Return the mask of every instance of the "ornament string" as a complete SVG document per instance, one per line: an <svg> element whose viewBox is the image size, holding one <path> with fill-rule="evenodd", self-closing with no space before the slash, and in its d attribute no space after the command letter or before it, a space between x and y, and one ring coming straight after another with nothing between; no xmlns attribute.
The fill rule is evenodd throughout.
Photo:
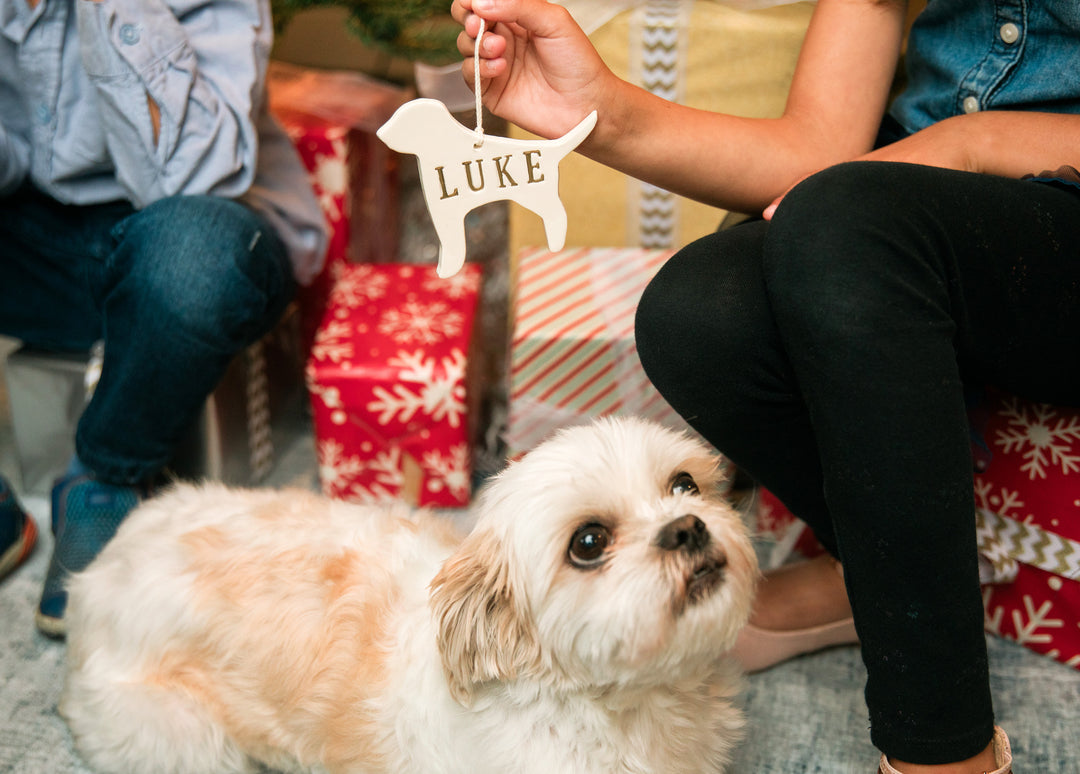
<svg viewBox="0 0 1080 774"><path fill-rule="evenodd" d="M480 44L485 31L485 20L481 18L478 32L475 43L474 56L474 84L476 123L474 148L481 148L484 142L484 132L482 124L482 102L480 72Z"/></svg>

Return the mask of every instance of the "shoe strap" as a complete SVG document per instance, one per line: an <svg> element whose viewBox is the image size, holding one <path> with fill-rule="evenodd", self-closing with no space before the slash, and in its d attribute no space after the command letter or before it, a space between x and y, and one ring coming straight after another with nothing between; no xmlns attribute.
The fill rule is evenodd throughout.
<svg viewBox="0 0 1080 774"><path fill-rule="evenodd" d="M1011 774L1012 757L1010 741L1002 728L995 726L992 740L997 768L992 771L983 772L983 774ZM880 760L878 774L902 774L889 763L887 757L883 754Z"/></svg>

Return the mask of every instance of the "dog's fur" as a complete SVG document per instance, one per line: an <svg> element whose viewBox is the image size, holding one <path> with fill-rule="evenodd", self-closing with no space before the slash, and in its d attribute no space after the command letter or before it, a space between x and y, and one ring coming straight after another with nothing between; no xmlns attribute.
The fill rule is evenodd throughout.
<svg viewBox="0 0 1080 774"><path fill-rule="evenodd" d="M596 124L597 116L594 111L564 136L551 140L526 140L486 135L482 146L476 147L476 134L458 122L442 102L432 99L417 99L403 105L377 132L377 136L392 150L417 156L424 197L440 242L438 273L441 277L451 276L461 268L466 256L464 217L473 209L495 201L512 200L542 217L549 250L556 251L563 249L568 224L566 211L559 197L558 166L560 161L587 137ZM460 175L459 162L486 162L488 166L487 185L476 191L463 184L450 186L457 189L457 195L446 197L436 171L440 165L453 166L449 173ZM538 152L534 159L542 159L542 180L527 183L524 168L513 169L517 185L499 185L492 168L496 158L518 158L525 151Z"/></svg>
<svg viewBox="0 0 1080 774"><path fill-rule="evenodd" d="M164 774L255 771L257 762L287 771L411 774L581 774L722 772L743 722L733 703L741 679L726 653L748 616L757 568L746 530L720 493L717 461L695 440L637 420L602 420L558 434L501 473L478 497L475 528L460 541L443 518L405 508L349 505L301 491L239 490L217 485L181 485L140 505L88 569L72 579L68 612L69 669L60 708L86 761L102 772ZM583 569L571 562L571 541L580 526L603 525L612 538L595 566Z"/></svg>

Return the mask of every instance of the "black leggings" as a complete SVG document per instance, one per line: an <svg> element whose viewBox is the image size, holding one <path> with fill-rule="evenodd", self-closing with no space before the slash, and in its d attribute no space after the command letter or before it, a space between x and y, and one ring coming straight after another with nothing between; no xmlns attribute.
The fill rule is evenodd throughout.
<svg viewBox="0 0 1080 774"><path fill-rule="evenodd" d="M808 523L826 548L841 560L868 673L866 691L873 743L892 757L930 765L973 756L990 742L993 722L974 531L973 471L965 409L965 386L990 384L1039 400L1080 406L1080 190L906 164L855 162L832 167L802 182L784 199L771 222L754 222L705 237L679 252L647 287L637 312L637 346L646 372L661 393L688 422Z"/></svg>

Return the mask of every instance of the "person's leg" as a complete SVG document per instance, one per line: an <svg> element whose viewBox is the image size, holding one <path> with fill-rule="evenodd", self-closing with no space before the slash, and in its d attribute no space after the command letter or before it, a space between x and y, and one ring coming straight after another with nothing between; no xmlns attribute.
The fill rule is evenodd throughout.
<svg viewBox="0 0 1080 774"><path fill-rule="evenodd" d="M53 526L57 541L38 613L38 626L48 634L62 634L66 596L62 585L67 573L86 567L138 500L144 486L168 462L181 435L191 426L234 354L261 336L279 318L295 289L284 245L262 219L240 204L212 197L173 197L136 212L127 206L65 207L37 194L26 197L23 218L6 217L0 228L21 249L0 271L3 287L22 300L0 315L0 330L38 345L71 349L88 348L98 337L105 341L104 363L95 393L80 419L76 435L77 458L53 491Z"/></svg>
<svg viewBox="0 0 1080 774"><path fill-rule="evenodd" d="M821 456L826 498L869 673L866 692L875 744L897 760L939 765L975 754L991 739L992 723L975 544L971 454L961 378L989 382L1037 399L1076 404L1080 391L1080 196L1037 184L910 165L862 163L828 169L794 189L773 218L765 246L765 272L771 306L807 407Z"/></svg>
<svg viewBox="0 0 1080 774"><path fill-rule="evenodd" d="M294 285L283 243L263 220L241 204L213 197L187 196L158 201L113 226L114 250L91 273L90 288L101 305L104 323L104 363L95 392L79 422L76 438L77 457L101 480L132 485L147 480L167 464L184 432L191 426L234 355L267 332L280 317L293 294Z"/></svg>
<svg viewBox="0 0 1080 774"><path fill-rule="evenodd" d="M769 224L759 221L711 234L684 248L665 264L646 289L637 311L636 337L639 354L648 376L668 402L731 460L774 493L812 528L822 543L835 554L835 542L825 501L816 441L769 307L763 273L763 247ZM855 641L850 605L834 559L824 557L810 562L791 563L767 572L758 587L753 614L731 653L748 671L762 670L794 655Z"/></svg>
<svg viewBox="0 0 1080 774"><path fill-rule="evenodd" d="M37 347L62 351L88 351L96 340L105 339L105 359L98 387L79 424L76 441L79 456L100 480L121 484L139 483L154 475L170 459L172 448L194 420L234 354L261 336L278 319L295 291L285 249L275 232L257 215L239 203L212 197L172 197L137 212L124 202L84 207L63 205L27 186L0 201L0 251L0 332Z"/></svg>
<svg viewBox="0 0 1080 774"><path fill-rule="evenodd" d="M637 310L635 328L637 350L647 376L672 407L731 460L778 496L792 511L809 524L823 545L835 555L836 551L830 519L822 491L820 464L813 431L768 301L762 264L763 247L769 224L759 220L706 236L682 249L664 265L645 289Z"/></svg>
<svg viewBox="0 0 1080 774"><path fill-rule="evenodd" d="M882 177L890 168L847 166L811 179L790 194L771 226L756 226L766 234L766 300L741 266L731 272L731 237L717 234L691 271L681 253L645 294L639 314L639 349L651 379L694 425L809 521L826 545L842 554L864 644L874 741L900 760L959 760L987 745L992 725L973 540L970 457L957 362L963 360L970 374L1037 397L1066 401L1070 395L1050 388L1077 384L1075 360L1064 377L1048 351L1077 352L1076 343L1060 339L1060 330L1080 331L1068 315L1079 306L1061 292L1077 283L1066 274L1080 264L1062 251L1077 250L1077 199L1029 184L904 167L898 181ZM790 491L800 478L785 467L817 454L821 450L826 475L803 474L808 490ZM809 436L799 431L798 395L806 395ZM1050 346L1029 347L1030 339L1054 337ZM835 540L830 540L829 519L835 519Z"/></svg>
<svg viewBox="0 0 1080 774"><path fill-rule="evenodd" d="M60 351L86 351L100 334L100 318L86 289L86 263L94 256L104 256L109 250L109 240L93 219L85 219L82 211L62 206L26 185L10 195L0 198L0 333L39 347ZM19 504L10 485L0 478L0 575L10 571L28 556L36 539L36 526ZM108 209L120 215L130 211L130 206L110 205Z"/></svg>
<svg viewBox="0 0 1080 774"><path fill-rule="evenodd" d="M56 351L85 352L101 337L102 323L97 301L89 291L89 273L95 264L105 261L113 248L109 226L133 212L129 204L119 203L89 207L78 207L60 204L27 184L6 197L0 199L0 333L20 340L30 346Z"/></svg>

